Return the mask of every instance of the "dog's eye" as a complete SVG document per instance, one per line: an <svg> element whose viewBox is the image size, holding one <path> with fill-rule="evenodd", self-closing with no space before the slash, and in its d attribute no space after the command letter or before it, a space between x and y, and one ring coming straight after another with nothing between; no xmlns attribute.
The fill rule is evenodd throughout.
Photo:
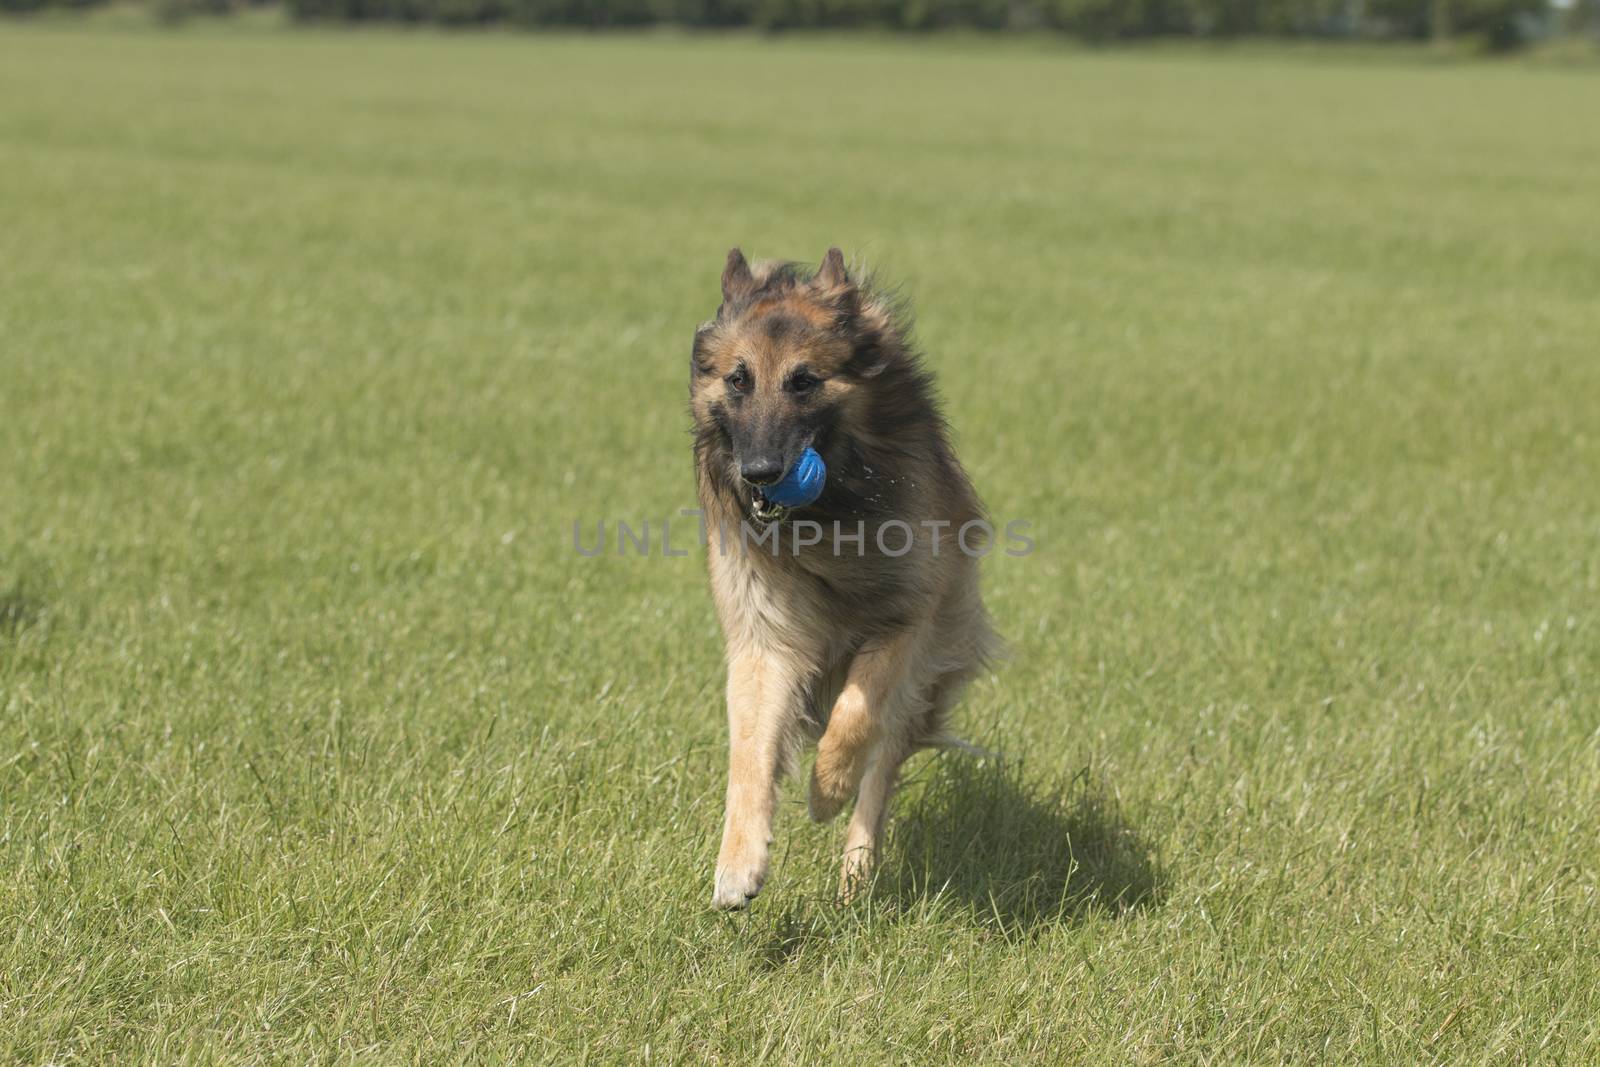
<svg viewBox="0 0 1600 1067"><path fill-rule="evenodd" d="M821 379L807 371L800 371L790 376L787 382L787 386L790 391L797 393L807 393L821 385Z"/></svg>
<svg viewBox="0 0 1600 1067"><path fill-rule="evenodd" d="M751 378L746 368L741 364L724 379L734 390L742 393L749 390L751 383Z"/></svg>

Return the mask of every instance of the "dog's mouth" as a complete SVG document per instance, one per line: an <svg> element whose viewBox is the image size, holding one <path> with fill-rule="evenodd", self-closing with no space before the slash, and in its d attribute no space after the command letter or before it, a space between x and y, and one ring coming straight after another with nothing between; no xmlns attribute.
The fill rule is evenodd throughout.
<svg viewBox="0 0 1600 1067"><path fill-rule="evenodd" d="M748 496L748 510L754 520L759 524L766 525L782 521L790 514L793 508L770 500L766 495L763 486L751 483L739 478L739 484ZM799 448L799 454L808 449L814 447L818 435L813 432L806 435ZM784 477L788 476L797 459L792 459L785 471Z"/></svg>
<svg viewBox="0 0 1600 1067"><path fill-rule="evenodd" d="M769 501L759 487L750 486L750 510L753 517L760 523L764 525L780 521L786 516L788 510L785 506Z"/></svg>

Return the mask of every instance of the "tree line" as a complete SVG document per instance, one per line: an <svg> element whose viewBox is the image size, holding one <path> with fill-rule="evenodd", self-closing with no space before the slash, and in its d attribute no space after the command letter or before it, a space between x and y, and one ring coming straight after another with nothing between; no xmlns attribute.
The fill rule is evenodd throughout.
<svg viewBox="0 0 1600 1067"><path fill-rule="evenodd" d="M1222 38L1256 36L1388 39L1443 39L1469 34L1496 48L1512 48L1562 30L1600 30L1600 0L1571 0L1558 6L1553 0L285 0L295 18L306 21L378 21L456 25L499 23L536 27L626 28L665 24L702 28L815 29L869 28L913 31L953 28L992 30L1055 30L1090 42L1169 37ZM88 7L106 0L0 0L0 11L24 11L47 7ZM190 11L223 12L258 0L154 0Z"/></svg>

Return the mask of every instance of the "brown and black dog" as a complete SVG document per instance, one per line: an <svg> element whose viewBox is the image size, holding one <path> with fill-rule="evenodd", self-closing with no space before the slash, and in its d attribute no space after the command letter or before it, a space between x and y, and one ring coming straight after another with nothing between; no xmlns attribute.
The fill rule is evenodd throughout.
<svg viewBox="0 0 1600 1067"><path fill-rule="evenodd" d="M987 529L980 501L950 446L929 376L911 347L904 306L849 270L834 247L814 274L792 264L749 264L738 248L729 252L717 317L697 330L690 373L698 491L710 537L710 581L726 643L730 755L724 833L715 873L714 906L740 909L759 892L766 878L776 793L806 739L818 741L809 794L810 816L825 822L856 798L845 846L840 892L852 896L872 870L899 767L917 748L956 743L943 732L945 715L997 646L979 591L974 529ZM808 446L826 462L826 485L815 503L789 511L771 506L761 490L780 481Z"/></svg>

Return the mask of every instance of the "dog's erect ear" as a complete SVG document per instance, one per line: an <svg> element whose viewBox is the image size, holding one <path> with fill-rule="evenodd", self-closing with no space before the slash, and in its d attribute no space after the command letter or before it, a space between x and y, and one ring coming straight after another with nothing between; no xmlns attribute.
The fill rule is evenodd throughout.
<svg viewBox="0 0 1600 1067"><path fill-rule="evenodd" d="M856 285L849 277L840 248L834 247L829 249L811 283L811 289L819 300L832 308L841 321L853 319L859 311L860 294Z"/></svg>
<svg viewBox="0 0 1600 1067"><path fill-rule="evenodd" d="M741 250L736 247L730 249L721 281L723 304L728 305L747 298L754 290L754 280L748 264Z"/></svg>
<svg viewBox="0 0 1600 1067"><path fill-rule="evenodd" d="M842 253L838 247L831 247L824 256L821 266L815 277L815 283L820 289L835 289L847 285L849 281Z"/></svg>

